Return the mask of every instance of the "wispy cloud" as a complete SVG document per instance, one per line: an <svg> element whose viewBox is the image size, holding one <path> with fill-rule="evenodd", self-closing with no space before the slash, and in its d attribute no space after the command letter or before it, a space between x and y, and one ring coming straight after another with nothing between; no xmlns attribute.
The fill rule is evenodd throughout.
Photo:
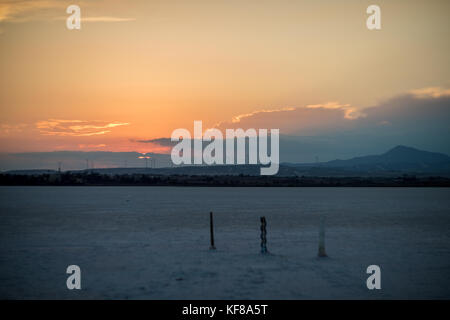
<svg viewBox="0 0 450 320"><path fill-rule="evenodd" d="M248 118L251 118L260 115L270 113L276 113L295 110L297 108L289 107L284 107L286 108L272 109L264 109L255 111L250 113L242 114L233 117L231 121L231 123L236 124ZM214 125L213 127L221 127L229 121L223 121Z"/></svg>
<svg viewBox="0 0 450 320"><path fill-rule="evenodd" d="M8 0L0 2L0 22L24 22L47 19L59 20L63 20L67 19L67 16L60 16L71 3L70 1L52 0ZM82 9L81 16L81 22L124 22L137 20L135 18L111 16L84 16L84 13ZM81 8L88 6L92 7L94 3L84 2L83 1L78 3Z"/></svg>
<svg viewBox="0 0 450 320"><path fill-rule="evenodd" d="M9 21L25 21L29 20L32 14L34 15L38 12L48 9L62 8L67 7L68 4L63 1L49 0L9 0L0 2L0 22Z"/></svg>
<svg viewBox="0 0 450 320"><path fill-rule="evenodd" d="M344 111L344 117L347 119L352 120L357 119L361 117L365 117L365 114L359 110L360 109L354 107L349 104L341 104L338 102L327 102L329 103L312 105L307 105L306 108L310 108L315 109L315 108L330 109L339 109Z"/></svg>
<svg viewBox="0 0 450 320"><path fill-rule="evenodd" d="M172 139L168 138L156 138L156 139L138 140L134 141L140 143L145 143L154 144L166 147L171 147L175 145L177 143L170 140Z"/></svg>
<svg viewBox="0 0 450 320"><path fill-rule="evenodd" d="M83 22L123 22L134 21L137 19L133 18L124 18L120 17L104 16L99 16L97 17L82 17L81 20Z"/></svg>
<svg viewBox="0 0 450 320"><path fill-rule="evenodd" d="M425 88L412 90L410 92L414 97L422 99L427 98L432 98L449 97L450 95L450 89L446 89L441 87L429 87Z"/></svg>
<svg viewBox="0 0 450 320"><path fill-rule="evenodd" d="M36 123L36 127L42 135L65 136L75 136L79 137L86 136L102 135L111 132L110 128L111 129L115 127L129 125L129 123L119 122L91 121L75 120L48 119L50 120L40 121Z"/></svg>
<svg viewBox="0 0 450 320"><path fill-rule="evenodd" d="M260 110L252 112L253 113L243 114L239 115L232 118L232 122L234 123L238 123L241 122L242 119L251 117L257 115L255 114L268 113L279 112L288 111L292 111L296 109L294 108L288 107L284 107L286 108L267 110Z"/></svg>
<svg viewBox="0 0 450 320"><path fill-rule="evenodd" d="M0 136L7 136L14 133L18 133L22 132L25 127L27 127L27 125L25 124L7 124L4 123L0 124Z"/></svg>
<svg viewBox="0 0 450 320"><path fill-rule="evenodd" d="M91 23L89 22L95 23L99 23L103 22L104 23L125 22L136 21L136 19L134 18L119 17L111 16L94 16L84 17L82 14L81 18L81 22L84 23ZM53 19L55 20L65 20L68 18L65 16L61 16L59 17Z"/></svg>
<svg viewBox="0 0 450 320"><path fill-rule="evenodd" d="M108 145L104 144L78 144L78 148L81 149L99 149L104 148Z"/></svg>

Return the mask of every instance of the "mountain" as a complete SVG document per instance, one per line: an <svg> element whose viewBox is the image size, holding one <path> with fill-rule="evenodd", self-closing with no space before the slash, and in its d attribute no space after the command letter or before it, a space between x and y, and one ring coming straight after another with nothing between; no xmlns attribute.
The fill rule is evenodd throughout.
<svg viewBox="0 0 450 320"><path fill-rule="evenodd" d="M364 172L387 172L422 173L446 173L450 173L450 157L445 154L425 151L405 146L397 146L381 155L373 155L358 157L346 160L335 160L318 164L298 164L293 166L298 167L314 167L344 169L347 171Z"/></svg>

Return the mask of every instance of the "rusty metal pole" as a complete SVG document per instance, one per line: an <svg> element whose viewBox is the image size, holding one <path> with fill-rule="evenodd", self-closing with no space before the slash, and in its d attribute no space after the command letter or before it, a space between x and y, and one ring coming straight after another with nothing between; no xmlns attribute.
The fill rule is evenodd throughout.
<svg viewBox="0 0 450 320"><path fill-rule="evenodd" d="M214 213L210 212L210 241L211 243L210 250L214 250L216 249L214 243L214 238L213 221L213 214Z"/></svg>
<svg viewBox="0 0 450 320"><path fill-rule="evenodd" d="M268 252L266 243L267 245L266 233L267 235L266 226L266 221L265 217L261 217L260 219L261 223L261 252L262 254L266 254Z"/></svg>

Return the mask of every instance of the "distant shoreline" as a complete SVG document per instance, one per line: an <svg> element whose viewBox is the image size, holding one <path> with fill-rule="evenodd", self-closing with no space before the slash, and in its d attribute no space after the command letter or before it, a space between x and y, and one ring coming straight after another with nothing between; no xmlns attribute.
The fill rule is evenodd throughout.
<svg viewBox="0 0 450 320"><path fill-rule="evenodd" d="M17 174L0 174L0 186L7 186L167 186L190 187L450 187L450 178L437 176L421 177L406 175L395 177L325 177L297 176L293 177L275 176L233 175L171 175L137 174L112 175L95 173L57 173L51 174L21 175Z"/></svg>

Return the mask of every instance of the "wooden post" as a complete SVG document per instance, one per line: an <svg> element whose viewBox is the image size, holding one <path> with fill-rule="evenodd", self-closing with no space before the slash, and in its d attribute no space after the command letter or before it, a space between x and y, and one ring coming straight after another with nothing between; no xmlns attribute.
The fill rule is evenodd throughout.
<svg viewBox="0 0 450 320"><path fill-rule="evenodd" d="M216 249L214 243L214 238L213 221L213 214L214 213L210 212L210 239L211 243L210 250L214 250Z"/></svg>
<svg viewBox="0 0 450 320"><path fill-rule="evenodd" d="M327 255L325 249L325 217L321 217L319 231L319 242L318 257L327 257Z"/></svg>
<svg viewBox="0 0 450 320"><path fill-rule="evenodd" d="M266 221L265 217L261 217L260 219L261 223L261 252L262 254L266 254L268 252L267 249L266 242L267 244L266 233Z"/></svg>

